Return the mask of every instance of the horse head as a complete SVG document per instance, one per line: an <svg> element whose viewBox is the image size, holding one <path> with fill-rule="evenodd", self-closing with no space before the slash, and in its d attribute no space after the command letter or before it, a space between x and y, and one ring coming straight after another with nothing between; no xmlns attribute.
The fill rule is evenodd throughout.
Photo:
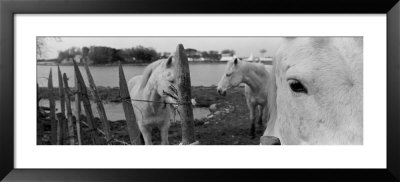
<svg viewBox="0 0 400 182"><path fill-rule="evenodd" d="M156 96L160 98L153 98L153 100L163 100L169 103L177 103L177 96L178 94L175 86L177 81L176 64L172 55L169 58L157 61L149 65L146 69L143 74L143 78L141 87L142 89L149 85L151 89L145 91L151 92L153 91L157 92Z"/></svg>
<svg viewBox="0 0 400 182"><path fill-rule="evenodd" d="M217 90L219 94L225 96L226 94L226 90L228 90L230 88L238 86L243 80L243 75L240 69L240 67L242 63L238 58L233 59L235 60L228 61L226 66L225 71L218 84Z"/></svg>
<svg viewBox="0 0 400 182"><path fill-rule="evenodd" d="M283 144L362 144L363 138L363 47L361 38L294 38L286 41L278 51L271 76L271 94L269 94L269 110L271 117L264 135L279 137Z"/></svg>

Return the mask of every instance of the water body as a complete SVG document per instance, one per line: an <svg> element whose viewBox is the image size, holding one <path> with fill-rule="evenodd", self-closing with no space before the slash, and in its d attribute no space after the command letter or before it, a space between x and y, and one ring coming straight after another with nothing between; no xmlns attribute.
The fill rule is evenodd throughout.
<svg viewBox="0 0 400 182"><path fill-rule="evenodd" d="M224 71L226 63L190 63L189 66L192 86L208 86L217 85ZM90 70L95 82L96 86L113 87L119 87L119 79L118 66L90 66ZM37 80L40 87L47 87L47 79L49 75L50 69L52 69L53 79L53 86L58 87L58 79L57 66L37 65ZM124 72L126 77L127 81L134 76L142 74L146 66L132 65L123 65ZM74 67L69 65L61 65L60 69L62 73L66 73L69 78L69 86L72 87L74 86ZM79 68L84 78L86 83L88 83L87 80L86 72L83 66L80 66Z"/></svg>
<svg viewBox="0 0 400 182"><path fill-rule="evenodd" d="M105 109L108 120L113 121L121 120L125 120L125 116L123 108L122 103L115 103L110 102L106 103L102 103ZM201 119L207 117L207 116L210 112L208 108L193 108L193 111L194 119ZM99 117L99 116L95 102L91 102L91 106L92 108L93 114L95 117ZM49 107L49 100L47 99L42 99L39 103L40 106ZM61 111L60 107L60 101L56 99L56 107L57 111L55 112L59 112ZM71 106L73 107L71 108L73 113L75 112L75 103L76 102L72 101ZM176 115L175 118L171 117L170 120L174 122L174 118L178 122L180 119L178 115ZM84 108L82 103L81 108L82 108L82 112L84 112Z"/></svg>
<svg viewBox="0 0 400 182"><path fill-rule="evenodd" d="M191 63L189 66L191 77L191 84L194 86L208 86L217 85L225 69L225 63ZM113 87L119 87L119 77L118 66L90 66L90 70L95 82L96 86ZM52 71L53 83L53 87L58 87L58 77L57 66L37 65L37 80L40 87L47 87L47 79L51 68ZM125 120L125 116L123 110L122 103L103 103L108 119L112 121L121 120ZM137 75L141 75L146 66L136 65L123 65L125 76L127 80ZM66 73L69 78L68 83L70 87L74 87L74 67L71 65L61 65L60 69L62 73ZM207 116L210 112L207 108L193 108L194 119L201 119ZM78 66L87 84L88 82L86 72L83 66ZM95 103L92 103L92 110L95 117L99 117ZM39 105L48 107L50 102L46 99L40 101ZM56 107L59 112L60 110L60 105L59 101L56 101ZM179 120L178 114L174 119ZM72 101L72 106L75 104Z"/></svg>

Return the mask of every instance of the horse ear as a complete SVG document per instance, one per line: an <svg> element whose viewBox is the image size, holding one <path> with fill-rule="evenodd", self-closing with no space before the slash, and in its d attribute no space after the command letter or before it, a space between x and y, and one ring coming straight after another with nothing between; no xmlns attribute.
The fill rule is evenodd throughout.
<svg viewBox="0 0 400 182"><path fill-rule="evenodd" d="M167 61L166 64L167 69L168 68L171 67L172 63L172 58L174 57L170 56Z"/></svg>
<svg viewBox="0 0 400 182"><path fill-rule="evenodd" d="M238 58L235 58L234 60L234 64L237 65L238 61Z"/></svg>

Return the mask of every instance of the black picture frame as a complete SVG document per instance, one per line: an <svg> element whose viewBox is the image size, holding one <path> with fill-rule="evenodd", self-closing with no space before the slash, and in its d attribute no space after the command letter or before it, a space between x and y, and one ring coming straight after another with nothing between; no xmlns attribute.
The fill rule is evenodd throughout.
<svg viewBox="0 0 400 182"><path fill-rule="evenodd" d="M172 0L168 1L144 0L97 0L18 0L14 1L8 0L0 0L0 45L0 174L0 179L7 181L209 181L232 180L248 181L253 180L288 181L400 181L400 153L399 148L400 140L399 107L400 101L399 94L400 62L399 58L400 50L399 45L400 41L399 32L400 3L396 0L379 1L375 0L307 0L303 1L283 0L249 0L245 1L233 0L225 0L215 1L211 0L195 1ZM81 14L94 13L98 14L111 13L198 13L202 14L227 13L250 14L281 13L379 13L387 15L387 169L381 169L113 169L57 169L14 169L14 56L14 14L57 13Z"/></svg>

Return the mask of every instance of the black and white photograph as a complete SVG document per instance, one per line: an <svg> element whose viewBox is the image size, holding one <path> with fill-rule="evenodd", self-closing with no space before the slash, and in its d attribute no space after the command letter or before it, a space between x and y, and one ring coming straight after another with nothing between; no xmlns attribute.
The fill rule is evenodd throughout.
<svg viewBox="0 0 400 182"><path fill-rule="evenodd" d="M74 36L36 36L37 120L36 125L37 140L36 145L363 145L363 36L308 36L290 37L245 36Z"/></svg>
<svg viewBox="0 0 400 182"><path fill-rule="evenodd" d="M296 1L197 2L119 1L111 0L87 1L63 0L0 1L1 26L0 67L0 101L1 160L0 179L7 181L216 181L226 180L317 181L399 181L399 88L399 0L380 2Z"/></svg>

